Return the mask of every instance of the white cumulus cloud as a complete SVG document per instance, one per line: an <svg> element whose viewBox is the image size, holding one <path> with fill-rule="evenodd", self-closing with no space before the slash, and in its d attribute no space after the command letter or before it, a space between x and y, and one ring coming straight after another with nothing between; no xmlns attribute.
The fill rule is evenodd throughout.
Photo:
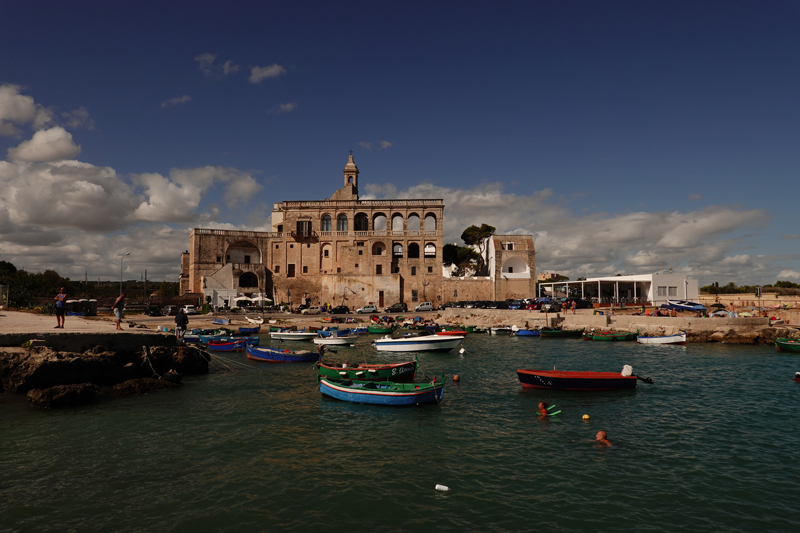
<svg viewBox="0 0 800 533"><path fill-rule="evenodd" d="M185 103L192 101L192 97L189 95L183 95L183 96L170 99L165 101L161 103L161 108L165 108Z"/></svg>
<svg viewBox="0 0 800 533"><path fill-rule="evenodd" d="M252 83L259 83L265 79L278 77L286 73L286 70L283 66L276 64L265 67L255 66L251 68L251 74L248 80Z"/></svg>
<svg viewBox="0 0 800 533"><path fill-rule="evenodd" d="M35 129L39 129L52 122L53 116L51 111L35 103L33 97L21 94L19 85L5 84L0 86L0 135L9 136L19 136L23 133L16 127L19 125L32 124Z"/></svg>
<svg viewBox="0 0 800 533"><path fill-rule="evenodd" d="M35 132L32 139L23 142L19 145L8 149L8 156L10 160L32 162L61 160L74 158L80 153L81 147L73 142L72 135L59 125L52 128Z"/></svg>

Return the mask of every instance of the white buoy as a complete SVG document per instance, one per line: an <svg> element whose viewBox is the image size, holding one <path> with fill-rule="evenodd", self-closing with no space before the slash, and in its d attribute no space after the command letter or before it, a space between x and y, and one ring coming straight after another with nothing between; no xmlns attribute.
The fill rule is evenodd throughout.
<svg viewBox="0 0 800 533"><path fill-rule="evenodd" d="M466 350L462 347L459 351L460 355L461 354L465 353Z"/></svg>
<svg viewBox="0 0 800 533"><path fill-rule="evenodd" d="M440 484L436 484L435 489L438 491L448 492L450 491L449 487Z"/></svg>

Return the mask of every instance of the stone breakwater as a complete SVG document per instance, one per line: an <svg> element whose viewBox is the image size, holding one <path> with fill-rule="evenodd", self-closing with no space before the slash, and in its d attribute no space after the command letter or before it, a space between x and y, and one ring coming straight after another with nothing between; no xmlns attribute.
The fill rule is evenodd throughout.
<svg viewBox="0 0 800 533"><path fill-rule="evenodd" d="M72 334L59 341L51 336L48 346L40 341L29 347L0 347L0 392L27 395L28 402L37 407L50 408L94 402L102 395L114 396L148 392L181 386L159 378L171 369L183 375L204 374L208 372L208 361L201 351L192 346L177 346L175 336L155 335L138 335L125 338L121 335L113 335L103 343L103 336Z"/></svg>
<svg viewBox="0 0 800 533"><path fill-rule="evenodd" d="M783 337L796 338L800 337L800 332L797 328L785 325L771 326L769 318L751 317L724 318L670 317L652 317L627 314L603 315L595 315L585 311L577 314L545 313L513 310L491 310L451 308L440 312L439 322L487 327L505 325L515 325L522 328L527 321L530 327L561 326L568 329L590 329L638 332L643 335L669 335L687 331L687 342L714 342L744 344L773 344L775 339Z"/></svg>

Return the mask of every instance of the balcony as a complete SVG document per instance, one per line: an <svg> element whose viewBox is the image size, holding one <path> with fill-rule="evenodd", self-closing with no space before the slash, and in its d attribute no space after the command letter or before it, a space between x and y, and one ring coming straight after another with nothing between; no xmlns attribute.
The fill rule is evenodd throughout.
<svg viewBox="0 0 800 533"><path fill-rule="evenodd" d="M314 231L291 231L290 234L292 238L296 241L302 241L319 240L319 235Z"/></svg>

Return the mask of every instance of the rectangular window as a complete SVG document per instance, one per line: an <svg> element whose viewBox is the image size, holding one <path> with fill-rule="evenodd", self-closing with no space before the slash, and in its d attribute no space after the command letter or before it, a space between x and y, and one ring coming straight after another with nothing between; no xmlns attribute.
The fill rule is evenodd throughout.
<svg viewBox="0 0 800 533"><path fill-rule="evenodd" d="M359 264L355 264L355 268L358 268L359 266Z"/></svg>
<svg viewBox="0 0 800 533"><path fill-rule="evenodd" d="M454 290L454 295L452 296L457 297L458 295L458 291L456 290L458 289Z"/></svg>
<svg viewBox="0 0 800 533"><path fill-rule="evenodd" d="M678 293L677 292L677 287L669 287L668 290L668 295L671 297L677 297Z"/></svg>
<svg viewBox="0 0 800 533"><path fill-rule="evenodd" d="M310 243L308 243L307 246L307 248L310 248Z"/></svg>
<svg viewBox="0 0 800 533"><path fill-rule="evenodd" d="M283 225L281 224L280 223L277 227L277 231L279 232L283 232Z"/></svg>
<svg viewBox="0 0 800 533"><path fill-rule="evenodd" d="M376 265L376 275L382 275L382 265Z"/></svg>
<svg viewBox="0 0 800 533"><path fill-rule="evenodd" d="M411 269L411 275L414 276L416 275L416 266L412 266Z"/></svg>
<svg viewBox="0 0 800 533"><path fill-rule="evenodd" d="M216 256L216 261L217 263L221 263L222 261L222 256Z"/></svg>
<svg viewBox="0 0 800 533"><path fill-rule="evenodd" d="M508 250L514 250L514 244L512 243L506 243L505 249Z"/></svg>
<svg viewBox="0 0 800 533"><path fill-rule="evenodd" d="M308 266L303 266L303 274L307 274L308 272Z"/></svg>
<svg viewBox="0 0 800 533"><path fill-rule="evenodd" d="M411 298L412 302L417 302L418 300L418 291L416 290L412 290L411 293Z"/></svg>
<svg viewBox="0 0 800 533"><path fill-rule="evenodd" d="M277 249L279 249L279 244L276 244L275 247Z"/></svg>
<svg viewBox="0 0 800 533"><path fill-rule="evenodd" d="M293 248L293 244L291 244L289 245L292 250Z"/></svg>
<svg viewBox="0 0 800 533"><path fill-rule="evenodd" d="M279 274L280 272L280 267L279 265L275 265L273 271L275 272L273 273Z"/></svg>
<svg viewBox="0 0 800 533"><path fill-rule="evenodd" d="M359 256L363 255L363 250L359 250L358 253Z"/></svg>
<svg viewBox="0 0 800 533"><path fill-rule="evenodd" d="M341 273L341 267L337 267L337 273Z"/></svg>
<svg viewBox="0 0 800 533"><path fill-rule="evenodd" d="M246 264L250 264L251 255L245 255L244 258L244 263Z"/></svg>
<svg viewBox="0 0 800 533"><path fill-rule="evenodd" d="M513 267L510 266L506 268L508 268L508 273L513 273Z"/></svg>
<svg viewBox="0 0 800 533"><path fill-rule="evenodd" d="M329 257L329 249L325 249L323 252L323 257Z"/></svg>
<svg viewBox="0 0 800 533"><path fill-rule="evenodd" d="M433 273L433 268L432 266L428 266L427 269L428 274Z"/></svg>
<svg viewBox="0 0 800 533"><path fill-rule="evenodd" d="M296 223L297 234L300 236L311 236L311 221L305 220L298 220Z"/></svg>
<svg viewBox="0 0 800 533"><path fill-rule="evenodd" d="M365 246L364 245L364 242L358 242L357 241L356 246L361 247Z"/></svg>
<svg viewBox="0 0 800 533"><path fill-rule="evenodd" d="M666 296L667 294L667 287L665 286L658 286L657 291L657 295L660 296Z"/></svg>
<svg viewBox="0 0 800 533"><path fill-rule="evenodd" d="M287 267L287 278L291 278L295 277L295 264L288 264Z"/></svg>
<svg viewBox="0 0 800 533"><path fill-rule="evenodd" d="M226 262L230 262L230 255L226 255Z"/></svg>

